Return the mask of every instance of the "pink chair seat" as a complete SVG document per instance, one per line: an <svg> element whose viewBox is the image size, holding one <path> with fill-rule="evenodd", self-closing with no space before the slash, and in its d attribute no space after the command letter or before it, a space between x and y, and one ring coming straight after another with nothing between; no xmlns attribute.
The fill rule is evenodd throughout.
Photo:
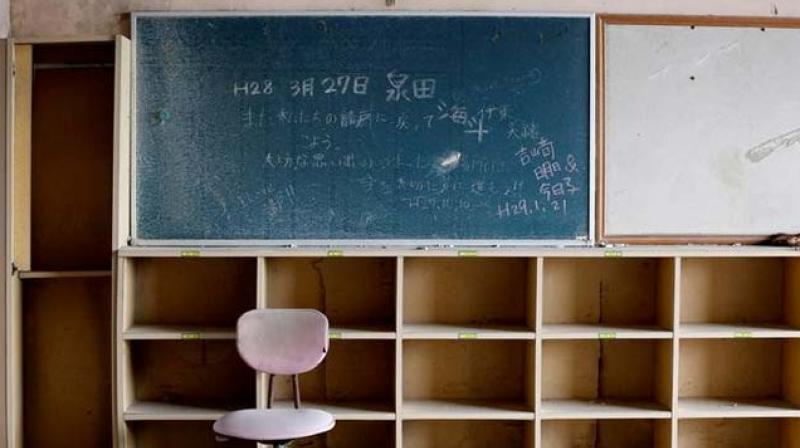
<svg viewBox="0 0 800 448"><path fill-rule="evenodd" d="M254 441L287 441L311 436L329 431L334 427L335 423L333 416L327 412L315 409L252 409L240 410L228 413L215 422L213 428L216 433L233 438Z"/></svg>

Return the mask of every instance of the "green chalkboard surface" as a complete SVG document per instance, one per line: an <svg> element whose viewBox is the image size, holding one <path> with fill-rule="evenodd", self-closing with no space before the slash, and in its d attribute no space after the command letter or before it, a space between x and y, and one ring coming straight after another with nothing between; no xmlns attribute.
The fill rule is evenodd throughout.
<svg viewBox="0 0 800 448"><path fill-rule="evenodd" d="M572 240L589 237L590 70L590 21L588 17L358 15L176 16L152 14L134 16L135 62L135 245L186 241L215 243L297 241L509 241Z"/></svg>

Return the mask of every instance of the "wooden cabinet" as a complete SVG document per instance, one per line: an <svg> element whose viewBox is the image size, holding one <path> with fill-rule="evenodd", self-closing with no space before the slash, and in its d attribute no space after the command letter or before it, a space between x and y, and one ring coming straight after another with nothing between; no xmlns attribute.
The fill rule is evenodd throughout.
<svg viewBox="0 0 800 448"><path fill-rule="evenodd" d="M115 112L120 105L118 56L126 44L124 38L100 38L87 40L61 40L11 41L6 48L9 66L7 110L11 114L7 152L7 226L6 291L6 418L5 445L12 447L58 447L65 446L106 447L114 444L114 341L112 217L113 201L113 163L115 151Z"/></svg>

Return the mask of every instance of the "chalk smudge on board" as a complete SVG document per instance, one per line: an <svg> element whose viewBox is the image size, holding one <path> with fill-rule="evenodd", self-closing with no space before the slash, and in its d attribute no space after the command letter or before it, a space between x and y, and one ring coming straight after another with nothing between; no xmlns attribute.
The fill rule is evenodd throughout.
<svg viewBox="0 0 800 448"><path fill-rule="evenodd" d="M444 155L437 158L435 163L434 168L437 174L440 175L448 174L459 166L462 158L462 153L458 151L450 151Z"/></svg>

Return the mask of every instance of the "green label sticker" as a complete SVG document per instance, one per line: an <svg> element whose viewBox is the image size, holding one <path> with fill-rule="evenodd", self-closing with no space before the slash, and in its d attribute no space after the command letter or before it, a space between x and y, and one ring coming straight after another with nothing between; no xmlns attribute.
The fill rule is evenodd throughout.
<svg viewBox="0 0 800 448"><path fill-rule="evenodd" d="M458 250L458 256L467 257L472 256L476 256L478 255L478 251L473 249L466 249L462 250Z"/></svg>
<svg viewBox="0 0 800 448"><path fill-rule="evenodd" d="M478 334L473 332L462 332L458 333L458 338L461 339L476 339L478 338Z"/></svg>
<svg viewBox="0 0 800 448"><path fill-rule="evenodd" d="M198 250L184 250L180 252L180 256L183 257L196 257L200 256L200 251Z"/></svg>
<svg viewBox="0 0 800 448"><path fill-rule="evenodd" d="M181 334L181 339L184 340L195 340L200 339L200 333L198 332L186 332Z"/></svg>
<svg viewBox="0 0 800 448"><path fill-rule="evenodd" d="M342 337L342 336L341 332L330 332L329 335L329 339L341 339Z"/></svg>
<svg viewBox="0 0 800 448"><path fill-rule="evenodd" d="M327 252L327 256L332 257L343 256L343 251L341 250L328 250Z"/></svg>
<svg viewBox="0 0 800 448"><path fill-rule="evenodd" d="M604 340L616 339L616 332L610 331L604 331L598 333L598 338Z"/></svg>
<svg viewBox="0 0 800 448"><path fill-rule="evenodd" d="M620 250L607 250L605 251L604 252L604 256L607 257L623 257L623 252Z"/></svg>
<svg viewBox="0 0 800 448"><path fill-rule="evenodd" d="M734 331L734 338L750 338L753 336L751 331L745 330Z"/></svg>

